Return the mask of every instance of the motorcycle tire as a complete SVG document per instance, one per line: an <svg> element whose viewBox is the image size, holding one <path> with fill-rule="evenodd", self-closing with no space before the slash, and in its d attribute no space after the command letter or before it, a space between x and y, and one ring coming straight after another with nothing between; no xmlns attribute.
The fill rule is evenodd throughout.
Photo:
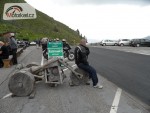
<svg viewBox="0 0 150 113"><path fill-rule="evenodd" d="M72 52L70 52L68 56L68 60L73 61L75 58L74 53Z"/></svg>

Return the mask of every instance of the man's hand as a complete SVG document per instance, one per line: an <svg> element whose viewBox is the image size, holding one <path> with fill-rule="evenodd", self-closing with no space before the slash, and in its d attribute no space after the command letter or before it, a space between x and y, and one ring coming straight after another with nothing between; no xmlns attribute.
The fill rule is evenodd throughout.
<svg viewBox="0 0 150 113"><path fill-rule="evenodd" d="M2 51L0 51L0 54L2 54Z"/></svg>

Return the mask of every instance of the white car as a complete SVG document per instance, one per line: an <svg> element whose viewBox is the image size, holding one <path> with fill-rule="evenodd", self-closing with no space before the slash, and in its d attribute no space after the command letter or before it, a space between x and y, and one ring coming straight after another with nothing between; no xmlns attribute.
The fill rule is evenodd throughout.
<svg viewBox="0 0 150 113"><path fill-rule="evenodd" d="M131 39L120 39L118 43L119 46L129 46L131 41L129 40Z"/></svg>
<svg viewBox="0 0 150 113"><path fill-rule="evenodd" d="M36 42L30 42L30 45L36 45Z"/></svg>
<svg viewBox="0 0 150 113"><path fill-rule="evenodd" d="M118 44L118 42L114 40L102 40L100 43L100 45L104 46L108 46L106 45L111 46L117 46Z"/></svg>

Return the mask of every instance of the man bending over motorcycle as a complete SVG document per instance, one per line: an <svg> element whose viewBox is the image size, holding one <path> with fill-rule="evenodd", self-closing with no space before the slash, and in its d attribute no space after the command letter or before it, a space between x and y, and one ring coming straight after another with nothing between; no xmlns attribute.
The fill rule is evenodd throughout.
<svg viewBox="0 0 150 113"><path fill-rule="evenodd" d="M71 49L70 45L66 42L66 39L62 39L63 46L63 50L67 52L67 51Z"/></svg>

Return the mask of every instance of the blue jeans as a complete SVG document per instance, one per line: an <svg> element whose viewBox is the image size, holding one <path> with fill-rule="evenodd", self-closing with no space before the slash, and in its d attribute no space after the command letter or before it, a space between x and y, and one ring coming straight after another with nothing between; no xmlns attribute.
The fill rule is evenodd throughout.
<svg viewBox="0 0 150 113"><path fill-rule="evenodd" d="M91 78L93 82L93 86L97 85L98 81L98 79L96 71L92 66L83 64L84 63L81 63L77 65L79 68L89 73L89 77Z"/></svg>

